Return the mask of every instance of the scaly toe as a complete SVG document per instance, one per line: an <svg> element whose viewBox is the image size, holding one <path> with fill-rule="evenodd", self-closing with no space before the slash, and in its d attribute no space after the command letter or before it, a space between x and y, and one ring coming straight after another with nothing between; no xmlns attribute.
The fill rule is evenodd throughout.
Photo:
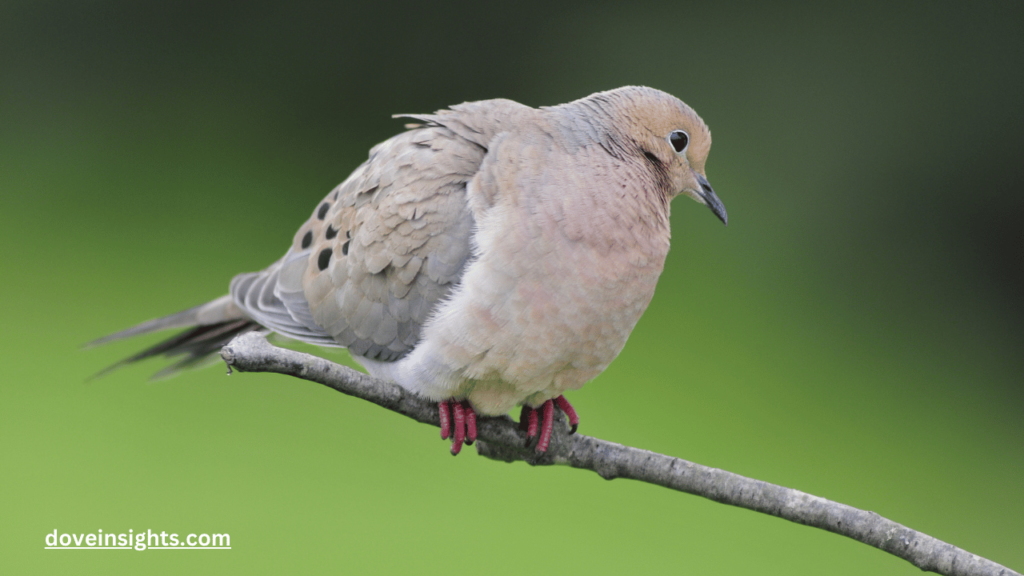
<svg viewBox="0 0 1024 576"><path fill-rule="evenodd" d="M445 440L449 438L451 432L450 415L448 401L437 402L438 404L441 434L441 438Z"/></svg>
<svg viewBox="0 0 1024 576"><path fill-rule="evenodd" d="M477 437L477 430L476 423L477 415L467 399L463 403L465 410L466 436L465 444L468 446L473 444Z"/></svg>
<svg viewBox="0 0 1024 576"><path fill-rule="evenodd" d="M536 449L537 454L546 452L550 444L553 428L553 420L554 406L552 400L546 400L542 406L543 412L543 418L539 438Z"/></svg>
<svg viewBox="0 0 1024 576"><path fill-rule="evenodd" d="M537 410L533 408L529 408L524 406L528 411L526 420L527 422L526 428L527 438L525 445L526 447L530 447L536 439L538 434L538 417Z"/></svg>
<svg viewBox="0 0 1024 576"><path fill-rule="evenodd" d="M465 412L462 403L454 400L451 402L454 415L454 431L451 451L452 455L457 455L461 450L465 437Z"/></svg>
<svg viewBox="0 0 1024 576"><path fill-rule="evenodd" d="M558 407L566 416L571 427L569 434L575 434L578 428L579 422L579 417L572 405L568 401L564 396L559 396L553 400Z"/></svg>

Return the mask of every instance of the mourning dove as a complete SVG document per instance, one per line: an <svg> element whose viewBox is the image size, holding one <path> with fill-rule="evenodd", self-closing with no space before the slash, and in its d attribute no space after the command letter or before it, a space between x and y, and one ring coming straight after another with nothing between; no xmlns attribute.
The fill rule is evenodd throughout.
<svg viewBox="0 0 1024 576"><path fill-rule="evenodd" d="M564 410L574 430L579 419L562 393L579 388L602 372L619 353L653 295L669 249L669 202L681 193L707 206L725 223L727 211L706 180L704 168L712 139L706 124L690 107L667 93L646 87L623 87L557 106L535 109L504 99L465 103L427 115L398 115L418 122L370 150L369 158L315 207L309 219L299 227L286 254L263 271L238 275L230 283L230 293L209 303L102 338L97 343L167 328L192 327L186 332L126 360L122 364L158 354L186 356L168 370L174 371L214 353L234 335L261 327L308 343L346 348L367 371L439 404L443 437L453 436L452 453L475 439L475 415L498 415L522 405L521 422L541 453L549 447L554 407Z"/></svg>

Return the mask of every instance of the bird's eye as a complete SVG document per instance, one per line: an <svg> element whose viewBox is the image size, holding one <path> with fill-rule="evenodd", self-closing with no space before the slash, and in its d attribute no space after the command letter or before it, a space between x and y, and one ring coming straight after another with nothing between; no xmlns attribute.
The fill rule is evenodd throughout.
<svg viewBox="0 0 1024 576"><path fill-rule="evenodd" d="M676 130L671 132L668 139L677 153L683 152L687 147L689 140L687 133L681 130Z"/></svg>

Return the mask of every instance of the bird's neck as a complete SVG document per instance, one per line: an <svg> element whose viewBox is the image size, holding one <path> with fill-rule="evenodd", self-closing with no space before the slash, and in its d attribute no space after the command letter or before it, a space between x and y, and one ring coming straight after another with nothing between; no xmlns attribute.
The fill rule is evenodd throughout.
<svg viewBox="0 0 1024 576"><path fill-rule="evenodd" d="M591 151L590 158L583 158L578 174L587 181L585 185L566 192L572 195L568 200L564 223L567 236L604 253L620 253L643 266L654 266L659 272L668 253L670 237L668 198L660 188L642 173L642 169L606 155L599 155Z"/></svg>

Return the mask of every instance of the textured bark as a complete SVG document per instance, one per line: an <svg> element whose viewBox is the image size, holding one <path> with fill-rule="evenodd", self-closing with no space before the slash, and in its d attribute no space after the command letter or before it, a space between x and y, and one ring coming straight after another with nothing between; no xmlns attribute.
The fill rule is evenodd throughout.
<svg viewBox="0 0 1024 576"><path fill-rule="evenodd" d="M556 411L555 429L548 452L540 457L524 446L527 437L508 416L479 418L477 450L482 456L508 462L523 460L532 465L561 464L594 471L606 479L627 478L650 483L837 533L883 550L910 562L920 569L946 575L1022 576L1017 572L870 512L791 489L656 453L578 434L571 435L560 411ZM273 346L260 334L252 332L237 336L220 352L229 369L247 372L276 372L323 384L343 393L364 399L424 423L439 426L437 404L414 395L395 384L378 379L318 357Z"/></svg>

